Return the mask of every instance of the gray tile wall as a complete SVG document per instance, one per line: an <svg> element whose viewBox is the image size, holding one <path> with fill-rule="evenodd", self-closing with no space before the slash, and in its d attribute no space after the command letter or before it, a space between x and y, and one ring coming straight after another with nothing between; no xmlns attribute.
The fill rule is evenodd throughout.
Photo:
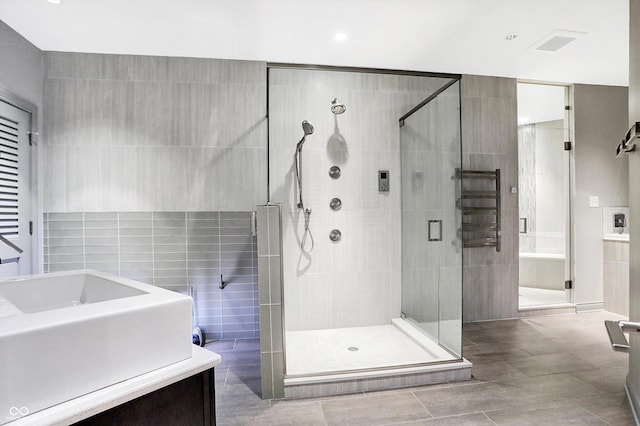
<svg viewBox="0 0 640 426"><path fill-rule="evenodd" d="M44 271L51 272L79 269L94 269L111 273L187 294L191 285L194 289L197 324L205 331L207 339L254 338L259 336L258 285L258 266L256 238L251 235L250 212L77 212L44 214ZM219 289L220 273L228 284L224 290Z"/></svg>
<svg viewBox="0 0 640 426"><path fill-rule="evenodd" d="M467 75L463 75L461 82L462 140L463 150L463 168L477 170L501 170L501 208L502 248L500 252L496 252L495 248L466 248L463 253L464 265L463 317L465 322L494 319L515 318L518 314L518 195L510 192L511 187L518 187L517 103L517 83L515 79Z"/></svg>
<svg viewBox="0 0 640 426"><path fill-rule="evenodd" d="M267 200L266 126L266 64L261 62L208 59L50 52L44 54L44 126L42 141L43 210L51 212L99 211L219 211L250 210Z"/></svg>
<svg viewBox="0 0 640 426"><path fill-rule="evenodd" d="M280 205L266 205L257 207L258 235L258 265L260 280L260 294L259 298L261 322L261 330L260 337L262 398L267 399L284 397L284 374L285 368L282 312L283 314L282 279L282 228L281 209Z"/></svg>

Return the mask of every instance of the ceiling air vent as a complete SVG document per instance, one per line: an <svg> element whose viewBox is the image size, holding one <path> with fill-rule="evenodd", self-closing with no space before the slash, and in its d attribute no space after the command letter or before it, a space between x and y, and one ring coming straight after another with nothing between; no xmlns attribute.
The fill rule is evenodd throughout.
<svg viewBox="0 0 640 426"><path fill-rule="evenodd" d="M554 30L539 40L531 46L530 50L549 52L555 52L582 36L586 35L588 33L583 32L559 30Z"/></svg>

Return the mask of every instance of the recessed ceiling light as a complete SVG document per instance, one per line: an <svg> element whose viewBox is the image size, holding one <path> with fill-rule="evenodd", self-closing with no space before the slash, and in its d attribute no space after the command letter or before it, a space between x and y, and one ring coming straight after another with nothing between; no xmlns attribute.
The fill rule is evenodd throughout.
<svg viewBox="0 0 640 426"><path fill-rule="evenodd" d="M62 0L45 0L49 3L52 4L57 5L61 4Z"/></svg>
<svg viewBox="0 0 640 426"><path fill-rule="evenodd" d="M334 35L334 40L339 43L341 43L347 41L348 37L347 34L343 33L338 33Z"/></svg>
<svg viewBox="0 0 640 426"><path fill-rule="evenodd" d="M519 37L519 33L515 32L513 33L507 34L505 37L506 40L511 41L517 39Z"/></svg>

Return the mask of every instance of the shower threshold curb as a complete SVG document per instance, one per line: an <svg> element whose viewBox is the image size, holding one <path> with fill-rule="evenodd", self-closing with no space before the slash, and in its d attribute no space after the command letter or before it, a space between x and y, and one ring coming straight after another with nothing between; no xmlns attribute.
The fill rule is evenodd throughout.
<svg viewBox="0 0 640 426"><path fill-rule="evenodd" d="M374 371L353 372L337 374L290 378L286 378L284 382L285 388L285 398L302 398L337 395L367 391L384 390L415 386L470 380L472 363L463 358L461 361L431 365L408 367L404 367Z"/></svg>

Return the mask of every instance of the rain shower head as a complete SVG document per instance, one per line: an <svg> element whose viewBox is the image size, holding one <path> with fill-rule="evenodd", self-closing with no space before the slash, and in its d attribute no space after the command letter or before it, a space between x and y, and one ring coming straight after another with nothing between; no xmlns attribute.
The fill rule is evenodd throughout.
<svg viewBox="0 0 640 426"><path fill-rule="evenodd" d="M343 114L346 110L346 106L343 104L339 102L337 98L334 98L332 101L331 110L333 114L338 115Z"/></svg>

